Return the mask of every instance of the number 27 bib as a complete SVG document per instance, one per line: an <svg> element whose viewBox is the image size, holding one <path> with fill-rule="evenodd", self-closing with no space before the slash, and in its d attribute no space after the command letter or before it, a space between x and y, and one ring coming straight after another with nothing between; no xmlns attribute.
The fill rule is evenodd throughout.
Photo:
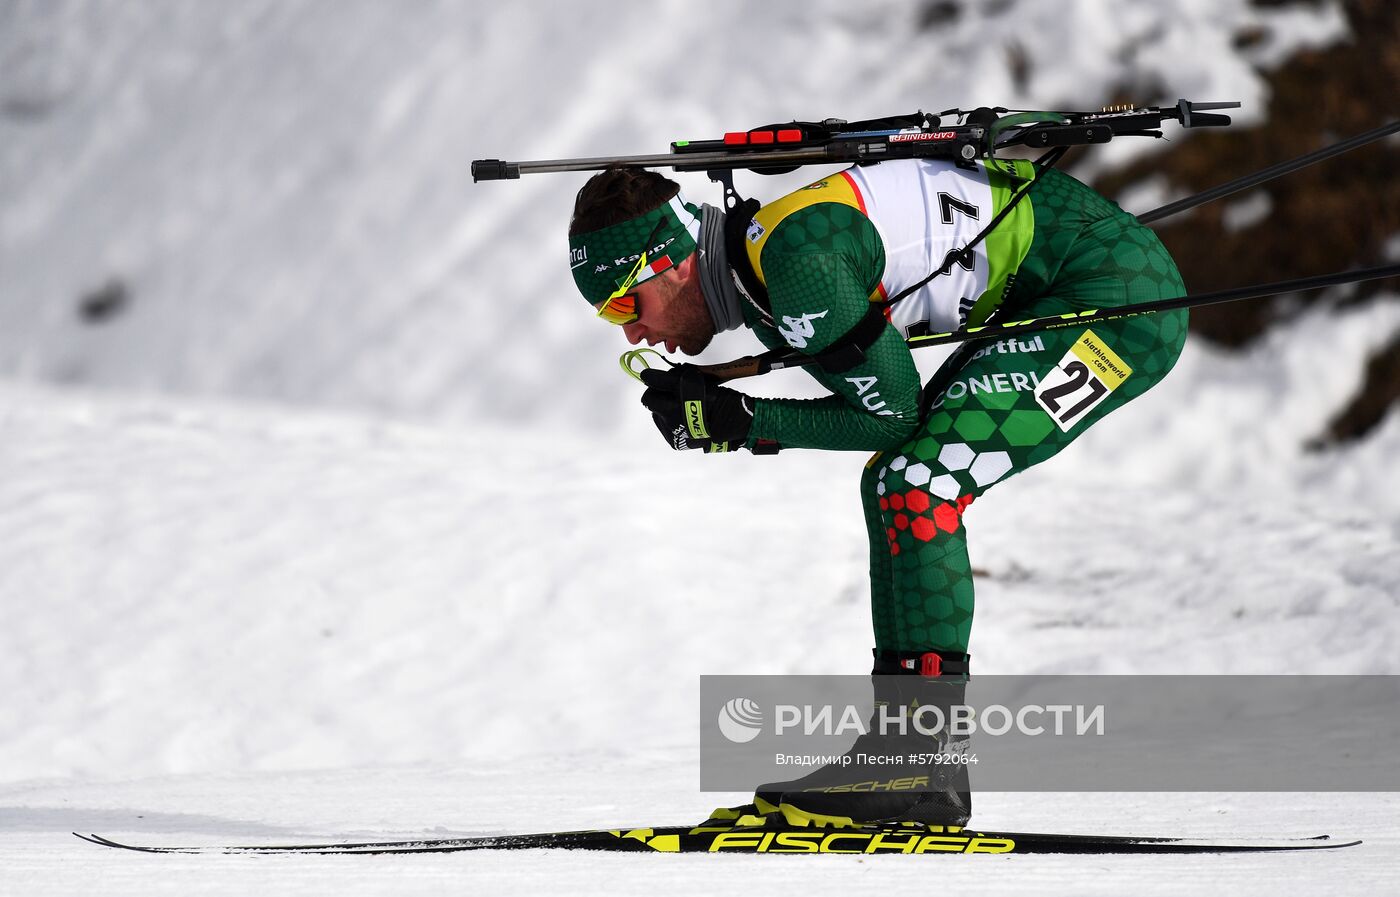
<svg viewBox="0 0 1400 897"><path fill-rule="evenodd" d="M1091 331L1086 330L1051 372L1040 378L1039 386L1034 394L1037 401L1062 431L1070 430L1126 380L1133 370Z"/></svg>

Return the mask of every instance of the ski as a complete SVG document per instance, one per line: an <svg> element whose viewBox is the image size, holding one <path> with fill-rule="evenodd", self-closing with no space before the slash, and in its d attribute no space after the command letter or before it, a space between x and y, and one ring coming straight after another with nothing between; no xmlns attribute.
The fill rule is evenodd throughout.
<svg viewBox="0 0 1400 897"><path fill-rule="evenodd" d="M870 854L1190 854L1331 849L1360 845L1361 840L1339 841L1325 835L1306 838L1226 841L1182 838L983 831L954 827L909 825L824 828L784 826L690 826L572 831L381 842L223 846L142 846L118 842L95 834L75 836L101 846L145 853L206 854L333 854L368 855L459 852L474 850L594 850L619 852L784 854L801 853Z"/></svg>

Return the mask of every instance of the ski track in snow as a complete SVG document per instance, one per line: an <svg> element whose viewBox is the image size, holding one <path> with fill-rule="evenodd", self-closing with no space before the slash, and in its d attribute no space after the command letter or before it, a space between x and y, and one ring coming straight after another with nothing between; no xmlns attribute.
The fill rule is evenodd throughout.
<svg viewBox="0 0 1400 897"><path fill-rule="evenodd" d="M0 12L0 603L0 897L82 894L674 893L917 891L1095 894L1400 892L1394 794L977 794L976 824L990 828L1235 837L1329 833L1367 839L1362 848L1307 856L811 858L480 853L396 858L142 856L79 843L73 829L153 844L406 837L688 822L744 796L697 792L694 711L701 673L861 673L870 647L864 535L856 492L863 456L815 453L709 458L666 451L613 364L618 334L589 324L559 259L576 176L471 186L467 161L637 153L759 122L979 105L1078 106L1123 86L1160 83L1193 100L1242 100L1241 124L1261 116L1268 96L1255 68L1345 36L1335 3L1256 9L1243 0L1114 0L1110 3L976 4L930 31L915 28L915 4L780 4L659 2L640 17L630 7L437 4L406 11L366 0L116 5L52 0ZM1193 341L1168 381L1088 434L1069 452L992 490L966 516L979 588L972 650L983 673L1396 673L1400 538L1400 416L1359 444L1312 455L1302 448L1355 388L1367 359L1400 325L1400 304L1391 293L1345 311L1314 310L1234 356ZM130 288L131 308L99 327L77 317L77 298L114 277ZM785 372L745 386L758 394L815 395L805 373ZM809 170L773 179L741 175L741 188L771 198L816 176ZM1108 165L1167 145L1123 140L1100 149L1091 164ZM1150 182L1122 201L1135 210L1174 198ZM757 346L729 333L704 357L719 361ZM621 67L616 49L670 45L683 34L694 52L630 53ZM692 200L718 199L700 174L681 175ZM1236 52L1232 35L1260 24L1263 40ZM1019 52L1032 75L1021 85L1007 61ZM1113 540L1083 538L1087 520Z"/></svg>

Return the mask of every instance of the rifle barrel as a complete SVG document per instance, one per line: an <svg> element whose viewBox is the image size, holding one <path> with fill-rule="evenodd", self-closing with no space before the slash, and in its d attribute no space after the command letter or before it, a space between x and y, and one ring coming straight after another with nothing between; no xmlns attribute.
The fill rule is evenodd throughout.
<svg viewBox="0 0 1400 897"><path fill-rule="evenodd" d="M514 163L495 160L479 160L472 163L473 180L494 180L518 177L523 174L602 170L612 167L631 168L648 168L669 167L677 170L731 168L752 168L828 161L835 162L859 159L860 153L848 154L830 151L829 145L781 151L675 153L526 161Z"/></svg>

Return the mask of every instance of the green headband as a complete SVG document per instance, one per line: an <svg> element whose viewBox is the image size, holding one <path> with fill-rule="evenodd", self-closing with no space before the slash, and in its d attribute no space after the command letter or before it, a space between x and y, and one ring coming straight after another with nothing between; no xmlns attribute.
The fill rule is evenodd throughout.
<svg viewBox="0 0 1400 897"><path fill-rule="evenodd" d="M616 290L627 276L643 251L648 252L648 263L635 282L640 283L680 263L696 250L700 228L700 209L678 193L666 203L642 215L593 231L571 236L569 240L572 273L579 291L588 302L595 305L603 301ZM644 247L653 232L657 235Z"/></svg>

